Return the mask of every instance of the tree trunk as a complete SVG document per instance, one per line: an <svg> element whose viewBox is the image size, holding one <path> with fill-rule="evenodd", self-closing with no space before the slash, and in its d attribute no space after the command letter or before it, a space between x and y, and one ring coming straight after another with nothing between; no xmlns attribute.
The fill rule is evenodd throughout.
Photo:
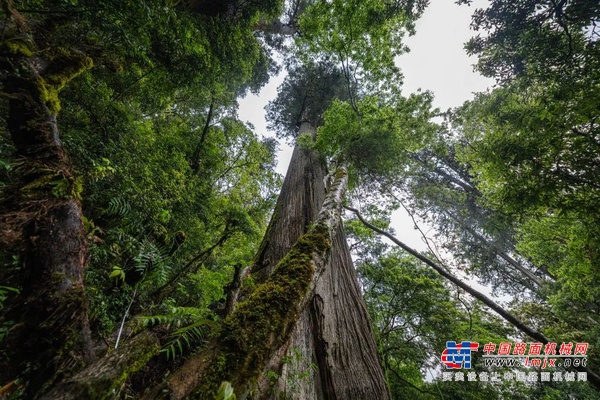
<svg viewBox="0 0 600 400"><path fill-rule="evenodd" d="M347 184L347 170L340 166L336 171L335 178L322 206L314 225L294 243L283 259L276 266L266 280L254 286L224 320L213 341L191 357L162 384L150 391L145 397L149 399L168 398L172 400L191 397L204 399L212 397L219 386L228 380L242 399L261 394L256 388L268 360L287 345L299 316L308 306L320 277L328 265L333 239L341 221L342 200Z"/></svg>
<svg viewBox="0 0 600 400"><path fill-rule="evenodd" d="M267 398L281 392L294 399L387 399L389 396L369 318L359 287L342 226L338 226L332 245L332 252L327 266L317 285L309 305L299 317L290 340L277 352L273 355L259 384L260 397ZM298 147L294 151L282 190L252 273L256 280L264 280L297 239L307 231L316 218L325 196L325 185L326 171L324 160L314 151ZM302 123L300 134L315 130L307 123ZM273 374L269 370L281 376L273 386Z"/></svg>
<svg viewBox="0 0 600 400"><path fill-rule="evenodd" d="M338 168L329 192L325 195L324 182L324 163L314 151L296 147L277 206L260 251L252 275L255 285L244 293L224 322L214 341L192 356L162 384L149 391L143 398L154 399L210 398L223 381L230 381L239 398L277 398L284 393L287 398L306 399L388 399L389 395L370 325L341 227L341 202L347 180L345 168ZM273 382L278 375L284 375L277 382Z"/></svg>
<svg viewBox="0 0 600 400"><path fill-rule="evenodd" d="M71 374L93 359L92 345L87 316L87 303L84 285L84 272L88 257L81 205L78 199L79 185L71 171L71 166L59 140L56 116L59 109L58 92L71 79L91 65L91 60L83 55L63 51L53 56L51 61L21 38L6 39L0 46L0 66L3 70L1 78L3 92L9 98L7 127L21 161L19 182L5 192L2 201L0 218L2 250L19 255L20 264L10 271L1 271L10 276L5 282L20 289L20 294L8 300L1 319L15 322L4 342L5 357L0 362L0 381L5 382L18 378L28 381L24 397L31 398L44 391L53 381Z"/></svg>

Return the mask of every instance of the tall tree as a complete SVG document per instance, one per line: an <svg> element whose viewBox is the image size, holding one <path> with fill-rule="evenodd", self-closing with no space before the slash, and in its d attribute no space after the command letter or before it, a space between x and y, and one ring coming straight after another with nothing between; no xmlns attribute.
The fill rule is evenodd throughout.
<svg viewBox="0 0 600 400"><path fill-rule="evenodd" d="M104 398L115 392L136 370L158 364L162 372L173 371L165 385L151 380L152 395L210 397L226 379L240 395L271 396L271 387L263 372L287 367L276 390L289 392L284 385L307 373L283 355L288 348L298 349L302 362L319 366L296 390L306 398L387 398L388 394L369 323L339 219L339 209L347 175L343 167L336 169L329 189L325 190L325 161L311 149L298 149L273 219L237 304L212 332L215 339L184 362L158 360L159 341L165 342L164 331L125 324L128 313L172 305L175 300L191 301L182 287L197 279L198 268L215 260L244 260L229 246L234 255L215 257L218 249L256 232L269 201L252 203L246 189L262 195L269 190L269 146L248 138L248 131L228 115L234 97L263 83L270 62L252 32L280 13L281 2L227 2L216 8L206 2L166 2L131 4L112 2L25 1L15 5L11 0L3 1L2 84L11 143L23 166L13 174L2 199L4 264L12 263L9 284L21 290L2 308L2 324L13 324L5 339L2 378L15 387L21 381L27 398ZM399 39L421 12L425 2L401 4L376 1L347 3L334 1L292 5L301 12L297 49L308 50L305 65L331 59L336 68L331 77L344 85L343 90L308 98L294 124L317 127L326 106L336 97L348 96L353 103L369 85L394 77L393 57L403 50ZM95 294L94 319L101 313L103 329L116 328L114 311L102 310L102 300L120 298L114 303L127 306L121 325L110 340L111 352L89 330L88 299L83 282L90 240L99 245L93 260L111 269L113 283L121 281L130 288L113 297ZM84 216L80 202L81 188L64 149L70 149L88 180L114 175L120 194L105 181L85 194L98 225ZM201 230L210 218L190 218L196 238L172 231L184 217L198 211L215 212L211 235ZM189 255L192 244L202 244L190 261L170 270L165 260L181 251ZM206 322L197 320L178 331L193 349L203 340L189 341ZM96 265L89 270L96 290L113 290ZM173 162L171 179L161 173L158 160L167 156ZM60 90L74 98L67 113L60 113ZM57 116L65 115L65 128L72 136L59 133ZM81 74L80 86L70 93L67 83ZM218 153L219 140L226 144L233 155ZM179 134L185 129L197 134L196 142ZM187 198L178 190L186 186L195 193ZM131 386L131 393L141 394L145 388ZM195 201L196 207L181 205L186 200ZM100 110L89 100L96 94ZM76 131L81 129L93 133L88 137ZM197 95L198 103L184 100ZM261 178L251 183L251 173ZM168 196L177 192L178 202Z"/></svg>
<svg viewBox="0 0 600 400"><path fill-rule="evenodd" d="M316 286L314 295L300 315L290 339L268 364L268 368L280 371L281 359L287 348L299 354L302 362L297 364L287 363L280 379L274 390L285 394L292 391L295 398L357 398L388 398L388 393L369 319L358 284L342 226L338 226L333 237L330 260ZM327 174L324 159L314 150L296 147L293 154L285 181L271 221L252 272L258 277L267 275L272 266L285 256L289 249L316 219L325 195L325 181ZM313 125L305 120L300 127L300 134L315 135ZM310 374L292 388L287 387L294 378L308 372ZM315 371L311 367L312 363L316 365Z"/></svg>

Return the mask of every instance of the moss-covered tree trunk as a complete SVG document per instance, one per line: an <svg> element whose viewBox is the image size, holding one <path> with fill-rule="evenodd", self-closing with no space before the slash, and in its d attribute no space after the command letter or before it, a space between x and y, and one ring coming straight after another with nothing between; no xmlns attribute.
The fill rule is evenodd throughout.
<svg viewBox="0 0 600 400"><path fill-rule="evenodd" d="M289 398L314 399L388 399L388 393L368 318L357 283L341 226L341 204L347 180L346 168L336 169L329 191L325 193L323 160L313 151L297 148L294 153L281 195L252 274L255 284L245 288L241 297L222 325L220 331L211 343L192 356L162 383L145 394L144 399L166 398L171 399L195 398L211 399L222 381L230 381L239 398L279 398L283 394ZM284 375L275 383L276 374Z"/></svg>
<svg viewBox="0 0 600 400"><path fill-rule="evenodd" d="M18 181L4 192L0 209L0 244L3 251L18 256L18 261L11 271L3 271L3 284L19 288L20 294L9 299L0 318L15 323L3 343L3 356L0 360L0 382L5 383L18 378L27 383L26 398L34 398L54 381L74 372L93 359L93 354L87 314L88 309L84 287L84 272L88 256L81 205L78 199L79 187L59 138L56 116L59 110L58 93L67 82L91 65L90 59L76 52L39 50L23 24L20 28L5 26L4 40L0 45L0 62L2 91L8 106L7 129L15 148L18 159Z"/></svg>
<svg viewBox="0 0 600 400"><path fill-rule="evenodd" d="M263 398L268 398L280 393L295 399L388 399L388 392L371 327L371 323L360 291L342 226L338 225L332 241L332 249L328 264L318 282L313 296L297 321L289 341L273 355L259 384L259 390ZM326 166L323 159L314 151L296 146L275 211L259 252L252 275L259 281L268 277L272 269L284 256L295 241L310 228L316 219L325 197ZM306 121L300 128L300 134L312 133L315 129ZM273 386L274 375L270 370L281 376Z"/></svg>

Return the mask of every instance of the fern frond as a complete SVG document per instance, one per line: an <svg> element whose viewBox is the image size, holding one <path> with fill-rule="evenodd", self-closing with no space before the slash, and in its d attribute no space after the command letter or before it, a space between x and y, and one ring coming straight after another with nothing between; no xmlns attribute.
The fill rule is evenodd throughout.
<svg viewBox="0 0 600 400"><path fill-rule="evenodd" d="M210 335L218 330L219 324L216 322L206 317L206 312L198 308L192 307L172 307L169 314L138 317L143 325L143 326L148 327L159 325L167 325L175 328L171 333L167 342L163 347L162 351L169 360L174 359L184 354L186 350L194 347L207 339Z"/></svg>
<svg viewBox="0 0 600 400"><path fill-rule="evenodd" d="M107 211L108 214L123 217L127 216L131 211L131 207L130 203L126 201L123 197L114 197L109 200Z"/></svg>
<svg viewBox="0 0 600 400"><path fill-rule="evenodd" d="M139 245L138 252L134 258L134 267L136 271L143 275L148 274L147 278L151 281L158 285L164 284L168 279L169 273L171 270L169 250L164 246L155 243L147 239L143 239Z"/></svg>
<svg viewBox="0 0 600 400"><path fill-rule="evenodd" d="M212 332L216 331L218 324L212 320L206 319L201 319L191 324L178 329L170 335L170 339L163 348L162 351L166 355L167 359L173 359L184 354L184 351L205 340Z"/></svg>

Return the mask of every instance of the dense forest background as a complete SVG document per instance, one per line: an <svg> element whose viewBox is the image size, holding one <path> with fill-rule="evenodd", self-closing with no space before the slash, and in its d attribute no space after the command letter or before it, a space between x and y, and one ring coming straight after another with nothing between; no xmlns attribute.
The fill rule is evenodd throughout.
<svg viewBox="0 0 600 400"><path fill-rule="evenodd" d="M473 9L474 37L465 46L480 73L495 80L494 87L454 110L435 110L429 91L405 95L395 58L407 50L403 42L428 4L427 0L176 1L2 0L0 67L0 398L239 398L600 399L600 158L600 27L600 3L587 0L492 0L486 9ZM439 358L448 340L554 342L588 342L587 382L444 382ZM271 129L297 148L285 180L275 172L277 139L263 138L237 117L237 98L257 91L282 68L288 74L266 111ZM427 252L417 252L393 237L389 215L400 208L434 226L437 233ZM475 280L493 289L495 299L469 286ZM474 371L484 371L476 355Z"/></svg>

